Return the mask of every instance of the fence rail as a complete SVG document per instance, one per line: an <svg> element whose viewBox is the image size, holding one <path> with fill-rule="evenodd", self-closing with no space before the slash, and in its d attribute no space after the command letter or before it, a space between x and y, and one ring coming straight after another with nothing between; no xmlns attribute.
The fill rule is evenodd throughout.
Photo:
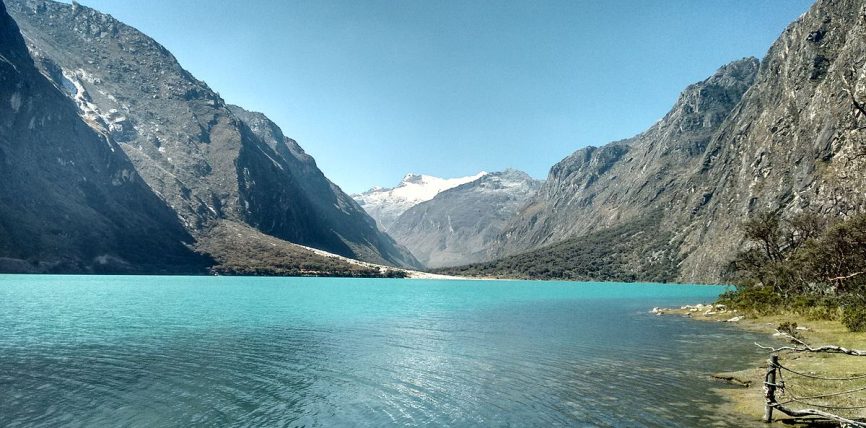
<svg viewBox="0 0 866 428"><path fill-rule="evenodd" d="M765 405L763 421L768 423L773 421L773 412L777 410L792 417L801 417L816 416L835 421L841 425L851 427L866 428L866 422L852 419L830 412L833 411L866 409L866 405L845 406L816 403L808 400L815 400L852 395L866 390L866 386L861 386L839 391L816 395L801 396L795 393L784 379L783 373L787 373L791 376L818 381L846 382L866 379L866 375L843 377L822 376L817 374L807 373L790 368L780 363L778 355L774 353L770 357L766 374L764 379ZM811 408L795 409L788 406L794 404L799 404ZM781 395L785 398L780 402L777 395ZM841 354L854 355L863 355L845 352ZM812 348L807 349L814 352Z"/></svg>

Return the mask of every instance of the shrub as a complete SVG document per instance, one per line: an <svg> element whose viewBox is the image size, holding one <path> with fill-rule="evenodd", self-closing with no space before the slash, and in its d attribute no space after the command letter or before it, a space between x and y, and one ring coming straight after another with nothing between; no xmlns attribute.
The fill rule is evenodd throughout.
<svg viewBox="0 0 866 428"><path fill-rule="evenodd" d="M851 332L866 332L866 304L859 302L858 303L849 305L845 307L843 313L841 321Z"/></svg>
<svg viewBox="0 0 866 428"><path fill-rule="evenodd" d="M783 300L772 288L764 286L752 286L742 285L733 290L724 293L719 297L719 302L732 308L760 313L767 313L783 305Z"/></svg>
<svg viewBox="0 0 866 428"><path fill-rule="evenodd" d="M731 280L740 284L735 291L724 294L721 301L734 307L760 313L767 313L782 308L801 314L810 319L840 319L851 331L866 331L866 253L866 214L856 215L843 220L823 217L815 213L801 213L789 218L782 218L780 212L756 214L742 226L749 245L733 261L726 272Z"/></svg>
<svg viewBox="0 0 866 428"><path fill-rule="evenodd" d="M802 295L792 297L789 307L795 312L804 316L810 320L837 320L840 316L840 307L838 299L824 296Z"/></svg>

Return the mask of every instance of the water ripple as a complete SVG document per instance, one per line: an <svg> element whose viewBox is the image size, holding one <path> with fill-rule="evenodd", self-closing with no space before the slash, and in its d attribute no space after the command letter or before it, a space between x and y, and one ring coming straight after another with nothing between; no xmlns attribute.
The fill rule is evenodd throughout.
<svg viewBox="0 0 866 428"><path fill-rule="evenodd" d="M17 279L0 285L0 373L0 426L394 426L648 426L743 425L743 421L723 421L695 408L710 409L719 402L702 376L710 371L738 368L736 358L704 350L707 341L734 351L751 349L749 335L728 328L645 314L645 308L692 297L694 290L671 287L655 289L657 296L650 301L644 288L628 299L614 286L618 299L603 299L605 289L571 284L541 286L534 283L483 285L389 282L353 282L325 280L178 279L169 284L144 278L69 279L59 286L54 279Z"/></svg>

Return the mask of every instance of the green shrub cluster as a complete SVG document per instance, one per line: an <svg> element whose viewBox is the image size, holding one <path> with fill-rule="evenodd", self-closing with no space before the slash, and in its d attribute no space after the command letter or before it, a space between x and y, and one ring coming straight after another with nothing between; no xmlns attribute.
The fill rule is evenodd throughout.
<svg viewBox="0 0 866 428"><path fill-rule="evenodd" d="M771 312L783 303L782 299L772 288L765 286L753 286L749 287L738 287L734 290L729 291L722 294L718 302L732 308L745 309L764 315Z"/></svg>
<svg viewBox="0 0 866 428"><path fill-rule="evenodd" d="M857 332L866 332L866 304L859 302L844 307L841 321L850 331Z"/></svg>
<svg viewBox="0 0 866 428"><path fill-rule="evenodd" d="M866 331L866 304L863 299L866 292L866 214L834 222L815 214L805 213L786 219L775 213L761 213L744 223L743 228L750 245L738 255L730 267L729 274L737 285L736 290L724 294L720 300L732 307L760 313L770 313L782 308L802 314L811 319L839 319L852 331Z"/></svg>

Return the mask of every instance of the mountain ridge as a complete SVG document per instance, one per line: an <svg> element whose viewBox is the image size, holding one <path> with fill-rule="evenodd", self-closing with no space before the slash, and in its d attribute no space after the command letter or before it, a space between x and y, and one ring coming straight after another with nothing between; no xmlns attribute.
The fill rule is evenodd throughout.
<svg viewBox="0 0 866 428"><path fill-rule="evenodd" d="M0 136L0 164L6 164L0 214L0 269L130 270L158 266L158 251L138 251L126 241L140 241L143 248L165 246L170 269L200 269L208 263L191 249L225 260L237 245L259 248L265 257L273 238L375 263L414 267L420 262L384 232L392 232L432 264L501 259L498 265L519 273L537 256L549 261L547 272L566 272L556 264L592 257L618 267L611 269L574 267L567 276L620 275L619 269L635 269L661 281L722 282L727 263L743 244L738 223L759 212L772 211L788 217L804 211L842 218L866 210L866 140L863 136L866 93L866 0L819 0L781 34L763 59L746 58L724 65L706 79L685 88L667 115L640 134L598 147L583 147L554 165L537 191L520 193L527 203L471 196L479 183L496 179L498 173L448 179L408 173L396 188L378 188L350 197L320 172L313 158L264 115L228 104L216 92L187 72L165 48L137 30L90 8L41 0L8 0L9 23L1 34L5 128ZM585 251L579 246L598 245L611 238L639 240L640 245ZM454 228L454 218L486 223ZM493 265L478 264L471 269L475 274ZM228 231L245 236L246 241L230 239ZM80 144L80 151L72 150L68 136ZM442 239L460 229L465 235ZM22 141L45 142L31 148ZM26 217L19 228L12 218ZM102 243L87 249L87 240Z"/></svg>
<svg viewBox="0 0 866 428"><path fill-rule="evenodd" d="M428 175L412 173L407 173L395 187L387 188L376 186L365 192L351 195L364 210L374 218L381 229L387 232L400 215L417 204L431 199L443 191L475 180L488 173L482 171L477 174L470 176L451 178L444 178Z"/></svg>
<svg viewBox="0 0 866 428"><path fill-rule="evenodd" d="M413 257L376 228L374 222L336 186L326 180L307 154L295 142L266 140L277 132L254 132L220 96L185 70L167 50L149 37L109 16L80 5L69 5L43 0L9 0L9 12L19 23L38 66L59 87L65 88L93 128L118 144L130 159L146 184L177 213L188 233L208 240L206 231L221 221L241 222L273 237L376 263L404 266L419 266Z"/></svg>
<svg viewBox="0 0 866 428"><path fill-rule="evenodd" d="M668 253L664 259L677 261L675 267L659 279L669 281L715 283L723 281L727 265L745 241L739 225L749 217L763 211L774 211L790 217L804 210L838 218L864 211L865 197L863 113L858 107L866 97L866 3L862 0L819 0L779 36L760 63L753 58L730 63L706 80L685 89L671 111L660 122L635 137L599 147L580 149L554 166L538 194L508 226L499 239L504 265L484 264L467 267L473 274L488 275L503 267L516 272L527 269L531 260L542 258L564 263L569 259L549 250L555 246L571 252L570 242L595 242L593 238L612 230L628 231L640 224L643 212L663 213L651 229ZM630 258L641 259L636 252Z"/></svg>
<svg viewBox="0 0 866 428"><path fill-rule="evenodd" d="M203 273L212 260L192 251L196 241L183 227L174 214L142 180L125 154L115 142L98 132L80 116L76 104L38 70L26 47L18 26L8 14L5 4L0 0L0 100L0 183L0 271L26 273Z"/></svg>
<svg viewBox="0 0 866 428"><path fill-rule="evenodd" d="M414 205L399 216L389 230L389 234L399 243L409 249L421 263L430 268L436 268L489 260L494 251L493 246L504 225L536 191L541 183L524 172L512 169L488 173L474 180L443 191L431 199Z"/></svg>

